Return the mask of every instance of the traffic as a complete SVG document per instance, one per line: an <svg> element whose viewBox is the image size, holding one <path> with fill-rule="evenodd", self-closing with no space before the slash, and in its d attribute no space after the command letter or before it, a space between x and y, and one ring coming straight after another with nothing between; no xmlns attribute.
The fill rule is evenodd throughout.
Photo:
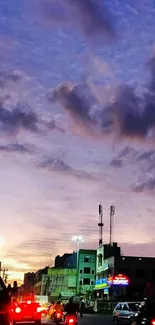
<svg viewBox="0 0 155 325"><path fill-rule="evenodd" d="M47 308L43 308L39 302L35 300L35 297L25 300L23 296L20 300L15 297L6 286L1 277L0 280L0 325L16 325L21 323L21 322L26 324L30 323L34 323L36 325L47 324L51 324L78 325L83 317L85 310L85 304L82 298L78 302L72 297L64 305L60 300L56 302L52 301ZM123 302L117 303L114 308L113 313L104 323L108 325L112 324L145 325L155 325L155 300L146 297L140 302L131 302ZM97 315L89 315L89 322L87 316L83 323L84 324L92 324L92 320L97 324L102 324L102 317Z"/></svg>

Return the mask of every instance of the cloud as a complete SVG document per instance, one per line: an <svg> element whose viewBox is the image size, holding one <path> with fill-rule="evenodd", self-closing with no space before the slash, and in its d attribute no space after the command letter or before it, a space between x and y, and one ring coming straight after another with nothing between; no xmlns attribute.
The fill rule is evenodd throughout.
<svg viewBox="0 0 155 325"><path fill-rule="evenodd" d="M46 124L46 125L50 131L54 131L55 130L59 132L64 134L65 133L65 129L62 127L58 125L57 124L54 120L51 121Z"/></svg>
<svg viewBox="0 0 155 325"><path fill-rule="evenodd" d="M23 144L15 143L16 144L0 145L0 152L16 153L31 153L32 151L30 147Z"/></svg>
<svg viewBox="0 0 155 325"><path fill-rule="evenodd" d="M68 82L64 82L57 87L48 94L48 98L52 104L53 103L59 102L78 127L82 127L84 130L86 129L87 134L92 134L95 124L97 127L97 123L94 119L92 114L93 112L93 108L96 107L96 99L89 86L85 84L77 85L72 84ZM96 130L96 134L97 136L97 132Z"/></svg>
<svg viewBox="0 0 155 325"><path fill-rule="evenodd" d="M10 110L7 109L2 106L0 108L0 130L4 132L14 133L15 132L20 130L20 128L31 131L32 132L37 132L38 128L37 126L38 122L38 120L37 115L33 112L28 112L25 110L23 110L19 107L18 106L14 107Z"/></svg>
<svg viewBox="0 0 155 325"><path fill-rule="evenodd" d="M123 161L120 159L115 158L113 159L112 160L110 164L110 166L118 168L121 168L123 165Z"/></svg>
<svg viewBox="0 0 155 325"><path fill-rule="evenodd" d="M95 96L95 92L92 92L92 87L86 84L74 85L68 82L64 82L64 83L55 88L51 93L50 99L52 103L59 101L67 112L78 126L80 124L86 128L89 133L91 128L96 134L100 131L103 136L108 136L110 134L120 139L127 138L131 140L139 139L149 141L155 141L155 88L153 93L153 91L148 84L148 89L144 91L143 95L138 96L134 88L126 84L118 87L108 104L106 105L99 103L97 96Z"/></svg>
<svg viewBox="0 0 155 325"><path fill-rule="evenodd" d="M153 99L149 93L142 98L137 96L133 88L127 85L122 85L117 91L115 100L112 105L108 107L102 111L102 126L103 132L108 132L104 126L106 121L108 120L108 130L111 132L117 132L121 137L138 138L147 138L150 132L155 125L155 108ZM106 124L107 127L107 121Z"/></svg>
<svg viewBox="0 0 155 325"><path fill-rule="evenodd" d="M144 148L138 149L131 148L130 146L127 146L122 149L114 159L121 159L123 162L123 164L134 164L139 167L144 171L149 172L154 170L155 168L155 150L151 149L144 150Z"/></svg>
<svg viewBox="0 0 155 325"><path fill-rule="evenodd" d="M0 71L0 87L5 87L8 83L8 82L12 81L10 82L16 83L20 82L23 76L21 72L22 71L16 71L16 70L10 73L7 73L3 71Z"/></svg>
<svg viewBox="0 0 155 325"><path fill-rule="evenodd" d="M60 0L36 0L36 9L43 13L46 19L54 23L58 23L61 26L69 26L73 28L73 26L82 28L83 33L86 37L95 38L101 36L103 42L103 37L107 35L107 38L114 36L114 30L112 26L110 18L105 6L101 0L64 0L63 2Z"/></svg>
<svg viewBox="0 0 155 325"><path fill-rule="evenodd" d="M103 6L103 1L97 0L68 0L69 5L74 9L75 14L79 13L78 14L78 18L80 21L83 28L83 30L86 36L91 36L91 37L98 34L104 35L105 33L108 35L113 36L114 32L104 5Z"/></svg>
<svg viewBox="0 0 155 325"><path fill-rule="evenodd" d="M97 180L97 178L95 176L91 175L88 173L82 170L75 169L70 166L62 160L53 158L48 158L50 159L45 159L43 162L39 163L39 167L45 169L50 170L48 171L62 173L66 176L71 176L75 177L79 179L92 180Z"/></svg>
<svg viewBox="0 0 155 325"><path fill-rule="evenodd" d="M154 192L155 190L155 178L151 177L149 179L145 181L140 183L141 184L134 184L132 185L132 189L135 193L136 192L140 193L146 191L150 192Z"/></svg>

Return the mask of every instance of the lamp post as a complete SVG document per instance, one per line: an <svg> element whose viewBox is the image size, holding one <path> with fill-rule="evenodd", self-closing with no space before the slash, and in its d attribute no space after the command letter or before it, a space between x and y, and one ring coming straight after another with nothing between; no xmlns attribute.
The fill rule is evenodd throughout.
<svg viewBox="0 0 155 325"><path fill-rule="evenodd" d="M79 271L79 258L80 244L84 242L84 238L83 237L79 235L80 236L73 236L72 240L77 242L77 254L76 269L76 297L78 293L78 287Z"/></svg>

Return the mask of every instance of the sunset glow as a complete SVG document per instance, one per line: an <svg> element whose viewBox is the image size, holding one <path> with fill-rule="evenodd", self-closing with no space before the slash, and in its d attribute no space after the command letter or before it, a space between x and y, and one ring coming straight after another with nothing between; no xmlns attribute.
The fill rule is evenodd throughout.
<svg viewBox="0 0 155 325"><path fill-rule="evenodd" d="M22 283L24 272L35 271L49 264L52 256L52 264L56 255L72 252L77 244L71 240L73 235L80 234L84 239L83 248L98 248L98 204L102 202L104 224L103 235L105 243L109 242L109 210L111 205L115 205L116 210L114 220L114 240L120 244L124 254L154 256L155 234L154 214L155 208L155 141L154 137L155 117L152 112L155 96L154 81L155 59L154 54L155 32L155 23L154 19L155 5L154 1L132 1L126 0L104 1L106 9L102 18L89 3L85 7L80 0L75 8L69 0L48 1L40 0L7 0L1 0L0 11L1 28L0 33L0 155L0 203L1 211L0 246L2 266L8 268L8 283L16 279ZM63 1L66 11L61 10Z"/></svg>

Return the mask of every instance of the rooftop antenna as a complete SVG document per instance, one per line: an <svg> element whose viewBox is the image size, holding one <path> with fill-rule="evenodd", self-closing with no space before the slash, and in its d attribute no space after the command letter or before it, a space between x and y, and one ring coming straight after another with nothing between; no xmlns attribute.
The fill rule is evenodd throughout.
<svg viewBox="0 0 155 325"><path fill-rule="evenodd" d="M103 220L103 209L101 204L99 204L99 221L98 225L99 229L99 246L103 244L103 225L104 227Z"/></svg>
<svg viewBox="0 0 155 325"><path fill-rule="evenodd" d="M111 205L110 208L110 247L112 245L113 237L114 222L114 218L113 217L115 214L115 206Z"/></svg>

